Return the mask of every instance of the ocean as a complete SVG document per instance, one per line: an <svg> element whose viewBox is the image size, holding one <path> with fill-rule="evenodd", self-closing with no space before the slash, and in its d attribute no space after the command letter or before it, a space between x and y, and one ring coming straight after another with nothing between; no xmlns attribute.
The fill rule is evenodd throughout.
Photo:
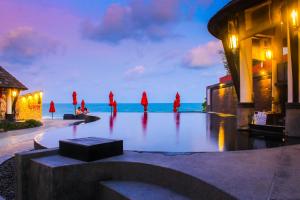
<svg viewBox="0 0 300 200"><path fill-rule="evenodd" d="M72 104L64 103L59 103L55 104L56 111L54 114L54 118L62 118L64 114L69 114L74 113L74 107ZM148 112L160 112L164 113L169 112L173 112L173 104L171 103L150 103L148 106ZM120 112L143 112L143 107L138 103L119 103L117 107L119 113ZM86 106L89 110L92 113L111 112L111 107L106 103L87 103ZM202 112L202 103L181 103L181 105L179 109L179 112ZM51 113L47 112L49 111L49 103L45 104L43 104L43 118L49 118L51 117ZM81 105L76 105L79 106Z"/></svg>

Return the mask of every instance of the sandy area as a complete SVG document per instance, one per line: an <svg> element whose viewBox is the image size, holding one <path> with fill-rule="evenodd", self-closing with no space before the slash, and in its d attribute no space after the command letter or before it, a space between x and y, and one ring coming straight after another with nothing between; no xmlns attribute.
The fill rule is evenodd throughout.
<svg viewBox="0 0 300 200"><path fill-rule="evenodd" d="M33 138L37 135L43 132L48 129L53 128L58 128L67 126L75 122L77 120L63 120L55 119L53 120L49 119L45 119L41 122L43 122L43 126L40 127L27 129L11 131L0 133L0 164L8 158L15 154L17 152L19 152L33 149Z"/></svg>

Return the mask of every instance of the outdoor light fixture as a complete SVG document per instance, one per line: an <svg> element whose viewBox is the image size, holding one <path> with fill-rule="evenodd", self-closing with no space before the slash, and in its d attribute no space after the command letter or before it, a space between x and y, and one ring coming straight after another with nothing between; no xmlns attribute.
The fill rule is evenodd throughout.
<svg viewBox="0 0 300 200"><path fill-rule="evenodd" d="M291 12L291 18L292 26L296 28L297 26L298 28L298 14L297 10L293 9Z"/></svg>
<svg viewBox="0 0 300 200"><path fill-rule="evenodd" d="M267 75L267 72L266 71L262 69L261 71L260 69L260 75L263 76Z"/></svg>
<svg viewBox="0 0 300 200"><path fill-rule="evenodd" d="M236 34L232 34L230 35L229 36L229 48L234 50L238 48L238 36Z"/></svg>
<svg viewBox="0 0 300 200"><path fill-rule="evenodd" d="M266 49L265 54L265 58L266 60L270 60L274 57L273 56L272 50L268 49Z"/></svg>
<svg viewBox="0 0 300 200"><path fill-rule="evenodd" d="M15 91L16 90L12 91L12 96L15 97L17 96L17 92Z"/></svg>

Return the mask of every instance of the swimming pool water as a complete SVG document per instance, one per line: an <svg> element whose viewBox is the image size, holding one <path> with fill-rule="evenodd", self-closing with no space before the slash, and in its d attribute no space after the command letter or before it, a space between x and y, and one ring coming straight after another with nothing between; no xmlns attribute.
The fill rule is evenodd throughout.
<svg viewBox="0 0 300 200"><path fill-rule="evenodd" d="M96 115L102 118L95 122L67 127L63 128L50 130L37 136L36 140L45 147L58 147L58 141L62 139L81 138L90 136L114 139L120 139L124 140L124 150L144 151L165 152L209 152L250 149L263 148L281 145L281 143L249 137L249 134L237 132L236 127L236 117L220 117L214 114L198 113L118 113L115 117L109 113L97 113Z"/></svg>

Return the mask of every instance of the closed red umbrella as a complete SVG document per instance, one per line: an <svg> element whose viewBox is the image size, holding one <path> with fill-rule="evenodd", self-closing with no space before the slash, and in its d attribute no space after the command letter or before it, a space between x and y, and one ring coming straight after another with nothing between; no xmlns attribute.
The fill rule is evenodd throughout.
<svg viewBox="0 0 300 200"><path fill-rule="evenodd" d="M54 102L52 101L51 100L50 105L49 112L52 113L52 120L53 118L53 113L55 113L56 112Z"/></svg>
<svg viewBox="0 0 300 200"><path fill-rule="evenodd" d="M173 112L177 112L177 110L179 106L179 104L178 99L175 99L173 103Z"/></svg>
<svg viewBox="0 0 300 200"><path fill-rule="evenodd" d="M84 112L85 106L85 102L86 101L82 100L81 105L81 111Z"/></svg>
<svg viewBox="0 0 300 200"><path fill-rule="evenodd" d="M180 107L180 96L178 92L177 91L173 105L173 112L177 112L179 107Z"/></svg>
<svg viewBox="0 0 300 200"><path fill-rule="evenodd" d="M109 96L109 105L111 108L111 112L112 114L112 109L114 101L114 93L113 95L112 91L110 91Z"/></svg>
<svg viewBox="0 0 300 200"><path fill-rule="evenodd" d="M76 91L73 91L72 96L73 100L72 104L74 105L74 112L76 116L76 112L77 100L77 95Z"/></svg>
<svg viewBox="0 0 300 200"><path fill-rule="evenodd" d="M181 104L180 100L180 96L178 92L176 94L176 98L178 105L177 107L180 107L180 102Z"/></svg>
<svg viewBox="0 0 300 200"><path fill-rule="evenodd" d="M142 95L141 104L142 105L144 106L144 112L147 112L148 102L147 95L145 91L144 91Z"/></svg>
<svg viewBox="0 0 300 200"><path fill-rule="evenodd" d="M117 110L117 103L114 99L113 104L113 113L116 114Z"/></svg>
<svg viewBox="0 0 300 200"><path fill-rule="evenodd" d="M113 106L114 98L113 99L114 96L112 92L113 91L110 91L109 96L109 105L112 106Z"/></svg>

